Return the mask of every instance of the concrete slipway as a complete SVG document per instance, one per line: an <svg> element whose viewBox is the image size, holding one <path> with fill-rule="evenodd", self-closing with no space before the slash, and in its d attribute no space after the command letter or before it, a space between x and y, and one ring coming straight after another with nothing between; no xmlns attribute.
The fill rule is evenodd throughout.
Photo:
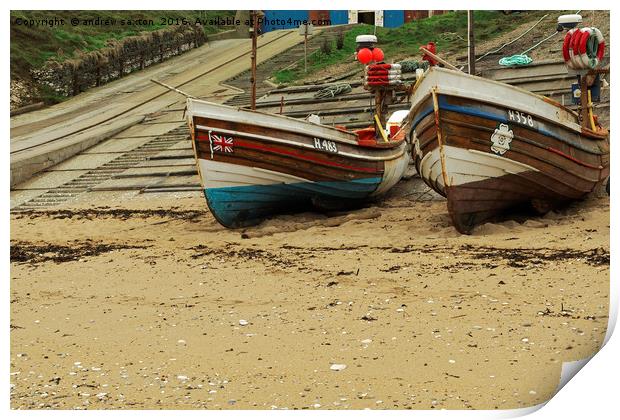
<svg viewBox="0 0 620 420"><path fill-rule="evenodd" d="M248 69L250 65L250 42L246 39L231 39L212 42L185 54L98 88L92 89L55 106L11 118L11 188L40 172L105 140L118 136L123 137L122 132L145 120L149 116L177 104L176 109L182 108L183 98L149 81L155 79L180 88L196 96L219 102L240 92L237 88L219 84L231 76ZM259 50L258 59L259 63L299 43L302 39L296 31L285 30L270 32L260 37L258 43ZM159 124L143 135L145 143L149 137L162 134L182 124L182 112L167 116L170 122Z"/></svg>

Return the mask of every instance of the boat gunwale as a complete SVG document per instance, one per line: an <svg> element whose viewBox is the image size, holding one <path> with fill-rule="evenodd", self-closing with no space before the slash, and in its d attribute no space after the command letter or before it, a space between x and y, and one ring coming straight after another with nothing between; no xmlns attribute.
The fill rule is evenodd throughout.
<svg viewBox="0 0 620 420"><path fill-rule="evenodd" d="M572 140L552 135L553 132L546 133L528 126L517 124L518 127L537 133L546 137L549 137L561 142L569 146L594 156L603 156L609 154L599 149L598 151L588 149L589 145L576 143ZM420 116L415 123L411 125L410 131L415 130L420 123L429 115L433 114L433 109L430 107L423 112L419 112L415 114ZM589 138L581 133L577 133L573 130L571 130L572 133L579 136L583 139L592 142L604 141L607 136L597 139ZM443 93L439 93L439 95L457 97L457 98L483 102L483 101L476 98L466 98L459 96ZM445 103L443 110L454 113L463 114L463 113L457 110L448 108L447 109ZM488 119L494 119L483 115L474 115L477 117ZM569 129L568 127L559 126L562 128ZM519 137L524 141L525 141L525 137ZM443 109L440 103L440 111ZM533 142L527 140L528 144Z"/></svg>
<svg viewBox="0 0 620 420"><path fill-rule="evenodd" d="M430 86L423 95L417 98L415 92L412 99L412 104L406 120L410 124L422 105L431 96L434 89L437 94L451 96L473 100L498 108L508 108L518 111L528 113L552 124L564 127L583 136L586 139L590 141L599 141L604 140L608 137L609 133L607 129L603 129L599 132L584 127L574 122L566 122L546 117L535 111L527 110L514 106L505 105L500 98L494 102L489 98L477 95L475 91L466 92L461 89L443 86L439 85L437 80L435 84ZM545 96L539 95L518 87L497 81L467 74L463 72L441 68L432 68L424 74L417 87L416 91L417 93L432 72L444 72L466 78L472 79L478 82L491 84L516 91L542 101L547 104L566 112L578 119L578 113Z"/></svg>
<svg viewBox="0 0 620 420"><path fill-rule="evenodd" d="M322 152L311 145L278 138L251 133L225 129L197 124L194 129L197 135L198 130L220 132L224 134L237 135L276 144L281 144L289 146L298 147L318 152ZM384 162L399 159L406 151L406 147L401 146L406 143L404 138L394 143L394 147L388 148L366 148L362 150L391 151L395 149L397 152L387 156L373 156L357 155L347 152L338 151L334 154L358 160L375 161ZM200 141L196 135L194 142ZM333 156L333 153L328 154Z"/></svg>
<svg viewBox="0 0 620 420"><path fill-rule="evenodd" d="M388 149L397 146L400 142L405 141L404 135L401 140L391 141L386 143L385 147L377 147L361 144L356 140L358 137L353 131L345 130L322 124L317 124L283 115L264 112L260 111L228 106L194 98L187 98L187 113L189 120L198 117L209 119L228 121L243 124L249 124L260 127L270 129L275 129L315 137L322 137L334 141L346 144L350 144L365 149ZM198 103L212 108L230 111L230 118L222 118L222 116L212 116L193 107L193 103ZM243 116L251 117L253 113L264 117L267 121L260 121L243 120L240 118L231 118L238 116L234 113L238 113ZM280 119L291 123L299 127L291 127L284 125L277 125ZM314 131L308 127L316 127L318 130ZM317 133L320 130L327 131L327 133Z"/></svg>

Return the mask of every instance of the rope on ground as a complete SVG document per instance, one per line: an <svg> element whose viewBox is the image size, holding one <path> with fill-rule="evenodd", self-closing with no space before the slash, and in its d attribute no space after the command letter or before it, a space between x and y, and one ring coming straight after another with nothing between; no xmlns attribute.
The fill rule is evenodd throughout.
<svg viewBox="0 0 620 420"><path fill-rule="evenodd" d="M503 58L499 60L499 64L505 66L511 66L526 65L530 64L533 60L526 54L533 50L546 41L557 35L559 32L558 30L535 44L531 47L527 49L520 54L515 55Z"/></svg>
<svg viewBox="0 0 620 420"><path fill-rule="evenodd" d="M499 60L499 64L503 66L515 66L526 65L530 64L533 60L528 56L524 54L513 55L508 57L504 57Z"/></svg>
<svg viewBox="0 0 620 420"><path fill-rule="evenodd" d="M314 94L314 98L320 99L334 97L338 95L350 92L352 89L351 85L347 84L340 84L336 85L329 86L320 90Z"/></svg>
<svg viewBox="0 0 620 420"><path fill-rule="evenodd" d="M544 42L548 40L553 37L559 33L561 32L557 31L545 38L528 49L523 52L522 54L526 54L537 47Z"/></svg>
<svg viewBox="0 0 620 420"><path fill-rule="evenodd" d="M483 59L487 56L491 54L494 54L500 51L507 46L510 45L518 40L524 36L528 33L544 20L545 18L549 16L549 14L547 14L542 17L531 27L526 31L516 38L504 44L498 48L494 50L488 52L483 55L474 61L478 62Z"/></svg>

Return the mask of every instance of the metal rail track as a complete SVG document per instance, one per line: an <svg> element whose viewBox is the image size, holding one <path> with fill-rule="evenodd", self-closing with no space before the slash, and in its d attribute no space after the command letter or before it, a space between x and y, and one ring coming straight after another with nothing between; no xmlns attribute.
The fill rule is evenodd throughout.
<svg viewBox="0 0 620 420"><path fill-rule="evenodd" d="M55 206L75 198L82 193L90 191L103 182L117 177L126 170L132 168L150 159L163 150L167 150L181 141L190 139L188 126L180 126L154 138L131 150L123 153L117 157L95 169L90 170L74 179L54 188L47 189L44 193L15 207L11 211L16 212Z"/></svg>
<svg viewBox="0 0 620 420"><path fill-rule="evenodd" d="M82 128L35 145L22 148L18 150L11 151L11 155L54 142L85 131L92 128L110 121L128 113L144 105L169 93L171 93L167 90L152 97L121 112L115 114L106 119ZM210 69L178 85L177 87L181 87L221 68L221 67L239 59L247 55L251 54L251 51L247 51L236 56L228 60L218 67ZM290 34L287 32L259 46L258 50Z"/></svg>

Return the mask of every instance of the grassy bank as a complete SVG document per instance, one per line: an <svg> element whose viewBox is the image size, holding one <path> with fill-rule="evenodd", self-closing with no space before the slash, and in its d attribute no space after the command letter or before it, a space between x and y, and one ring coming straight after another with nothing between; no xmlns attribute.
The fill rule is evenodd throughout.
<svg viewBox="0 0 620 420"><path fill-rule="evenodd" d="M41 67L45 61L51 58L61 61L68 58L73 58L78 51L91 51L104 47L109 40L118 40L147 31L158 30L179 23L183 23L181 19L185 18L187 23L193 25L197 18L203 21L219 17L234 16L235 11L97 11L93 10L79 11L11 11L10 41L11 55L10 60L11 78L29 79L31 69ZM116 23L110 25L98 24L80 24L74 27L70 21L75 18L83 22L90 19L101 22L107 19ZM227 28L210 25L203 25L206 34L213 33ZM16 24L18 18L22 21L39 20L39 24L32 25ZM48 24L55 18L64 19L65 23L52 25Z"/></svg>
<svg viewBox="0 0 620 420"><path fill-rule="evenodd" d="M376 33L379 42L378 46L382 48L388 61L396 58L411 57L420 57L419 46L426 44L430 41L435 41L439 54L453 53L464 50L467 46L467 16L465 11L457 11L407 23L397 28L388 28L376 27ZM273 77L277 83L293 83L330 66L341 63L352 62L355 49L355 36L362 34L372 34L375 28L370 25L358 25L346 32L344 40L344 47L339 50L333 45L329 54L321 50L316 51L308 57L308 74L304 73L302 60L293 68L276 72ZM510 31L523 23L537 19L543 15L545 11L524 12L507 15L496 11L474 11L476 41L485 41Z"/></svg>

